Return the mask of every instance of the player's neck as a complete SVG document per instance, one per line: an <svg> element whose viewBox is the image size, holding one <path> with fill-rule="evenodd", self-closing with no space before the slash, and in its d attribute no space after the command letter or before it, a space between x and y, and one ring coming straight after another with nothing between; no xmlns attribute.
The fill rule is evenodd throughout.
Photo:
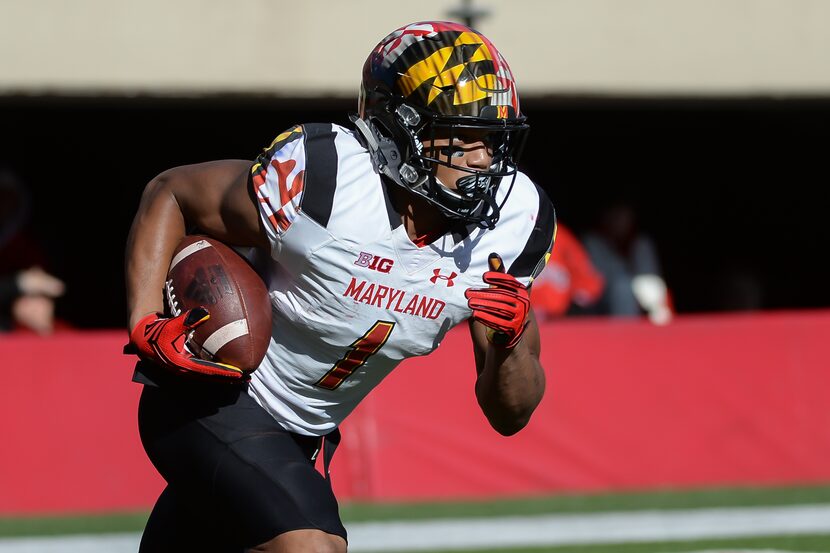
<svg viewBox="0 0 830 553"><path fill-rule="evenodd" d="M390 187L392 203L396 210L400 214L402 223L411 241L420 246L428 244L444 234L450 229L451 223L439 210L417 195L407 192L396 187Z"/></svg>

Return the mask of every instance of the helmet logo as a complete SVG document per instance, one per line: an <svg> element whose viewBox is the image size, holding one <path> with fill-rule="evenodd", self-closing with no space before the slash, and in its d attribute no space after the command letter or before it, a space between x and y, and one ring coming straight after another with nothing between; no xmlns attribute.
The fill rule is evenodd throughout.
<svg viewBox="0 0 830 553"><path fill-rule="evenodd" d="M454 91L453 105L466 104L485 99L497 90L501 91L494 69L492 56L487 46L477 34L465 32L460 34L452 46L439 49L423 60L414 64L401 76L398 84L404 96L409 96L426 82L430 87L426 102L428 106L441 94L450 90ZM475 62L484 62L480 66Z"/></svg>
<svg viewBox="0 0 830 553"><path fill-rule="evenodd" d="M394 62L406 48L416 43L424 37L432 38L438 33L432 24L428 23L416 23L407 26L396 31L389 35L379 48L379 53L390 63Z"/></svg>

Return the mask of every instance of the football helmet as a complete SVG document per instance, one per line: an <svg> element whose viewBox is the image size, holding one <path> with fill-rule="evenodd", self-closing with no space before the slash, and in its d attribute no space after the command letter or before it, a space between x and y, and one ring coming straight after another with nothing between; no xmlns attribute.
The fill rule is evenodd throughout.
<svg viewBox="0 0 830 553"><path fill-rule="evenodd" d="M490 228L494 226L515 180L517 162L529 127L521 114L515 82L506 61L491 42L477 31L454 22L419 22L398 29L382 40L373 50L364 64L358 104L359 115L352 118L372 157L376 169L394 183L424 198L450 218ZM493 159L489 169L481 170L453 165L451 156L441 156L438 147L425 148L424 141L434 142L436 138L453 140L471 134L484 142ZM435 173L438 163L466 173L452 187L440 182ZM500 203L495 202L497 190L508 177L510 187Z"/></svg>

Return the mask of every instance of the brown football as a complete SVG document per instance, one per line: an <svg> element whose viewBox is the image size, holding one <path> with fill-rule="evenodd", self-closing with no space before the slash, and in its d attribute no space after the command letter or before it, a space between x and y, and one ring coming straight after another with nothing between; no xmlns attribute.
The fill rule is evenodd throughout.
<svg viewBox="0 0 830 553"><path fill-rule="evenodd" d="M271 305L265 283L244 258L225 244L206 236L188 235L182 240L175 250L165 285L168 308L174 316L188 309L202 306L208 309L211 317L195 330L188 344L193 353L204 359L230 364L248 372L255 370L264 357L271 337Z"/></svg>

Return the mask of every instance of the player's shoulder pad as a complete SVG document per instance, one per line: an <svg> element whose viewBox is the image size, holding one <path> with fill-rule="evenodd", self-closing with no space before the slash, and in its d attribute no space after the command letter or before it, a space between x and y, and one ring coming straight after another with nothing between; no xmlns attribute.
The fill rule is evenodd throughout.
<svg viewBox="0 0 830 553"><path fill-rule="evenodd" d="M508 269L508 273L517 278L530 278L532 282L543 270L550 256L556 236L556 217L554 207L548 196L542 188L533 183L538 195L538 206L533 228L521 252Z"/></svg>
<svg viewBox="0 0 830 553"><path fill-rule="evenodd" d="M302 209L304 213L323 227L327 227L331 215L337 182L338 164L338 153L335 141L337 134L335 126L330 123L309 123L303 125L304 139L306 158L305 192L302 203Z"/></svg>
<svg viewBox="0 0 830 553"><path fill-rule="evenodd" d="M300 140L303 136L303 125L296 125L278 134L268 147L264 148L262 152L257 158L257 162L252 169L252 173L256 173L257 165L261 165L261 162L273 158L274 154L282 149L288 144Z"/></svg>
<svg viewBox="0 0 830 553"><path fill-rule="evenodd" d="M332 125L325 123L312 123L295 126L278 135L274 140L256 159L251 170L253 187L276 233L281 234L287 230L301 211L324 227L327 225L330 215L336 182L337 166L337 153L334 141L336 133Z"/></svg>

